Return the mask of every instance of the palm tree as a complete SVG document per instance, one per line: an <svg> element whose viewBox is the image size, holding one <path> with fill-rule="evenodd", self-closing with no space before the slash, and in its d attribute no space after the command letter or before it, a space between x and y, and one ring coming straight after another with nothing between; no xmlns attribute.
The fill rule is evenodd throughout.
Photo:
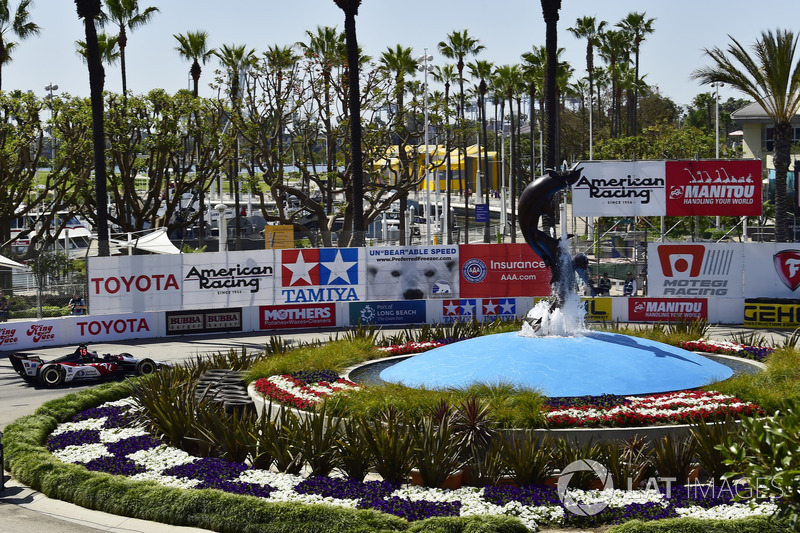
<svg viewBox="0 0 800 533"><path fill-rule="evenodd" d="M621 131L620 124L621 118L619 113L620 103L617 98L618 68L619 61L625 54L627 49L628 41L627 36L621 31L611 30L604 33L599 51L601 56L609 66L611 70L612 100L612 110L611 137L618 136Z"/></svg>
<svg viewBox="0 0 800 533"><path fill-rule="evenodd" d="M494 67L493 63L485 60L477 60L468 65L471 76L479 80L478 91L478 96L479 118L482 132L483 142L483 201L488 204L489 200L490 180L490 171L488 153L488 142L486 112L486 94L488 89L486 80L491 77ZM490 225L488 217L484 229L484 243L490 243ZM478 146L478 157L480 160L481 154L481 147L479 141Z"/></svg>
<svg viewBox="0 0 800 533"><path fill-rule="evenodd" d="M345 36L347 55L349 91L350 134L351 140L353 222L352 227L354 245L359 246L363 243L365 234L363 206L363 167L362 136L359 67L360 54L357 39L355 18L362 0L334 0L335 4L345 13Z"/></svg>
<svg viewBox="0 0 800 533"><path fill-rule="evenodd" d="M450 132L450 105L449 101L451 82L456 81L457 79L455 68L451 63L446 65L433 67L433 79L437 82L443 84L445 89L444 95L445 133L445 163L446 181L447 185L446 190L446 208L444 211L444 227L447 232L445 243L452 244L452 223L450 211L452 182Z"/></svg>
<svg viewBox="0 0 800 533"><path fill-rule="evenodd" d="M518 65L504 65L496 68L495 73L495 82L498 89L509 102L510 128L511 135L510 142L510 179L511 197L510 201L511 207L511 242L516 243L516 194L518 174L517 169L517 160L520 155L516 153L515 146L515 129L513 105L515 96L518 92L523 83L522 71Z"/></svg>
<svg viewBox="0 0 800 533"><path fill-rule="evenodd" d="M379 58L379 68L387 75L393 77L395 83L394 92L396 109L394 130L398 140L398 156L400 164L399 175L402 182L407 185L411 180L408 156L406 149L408 136L408 132L405 126L404 98L405 90L405 78L409 75L414 75L417 71L417 61L412 56L412 48L402 47L399 43L393 50L390 46ZM408 192L404 192L400 199L400 244L405 245L406 228L405 223L405 216ZM398 182L397 186L400 191L402 187Z"/></svg>
<svg viewBox="0 0 800 533"><path fill-rule="evenodd" d="M229 87L233 113L238 116L241 110L241 86L242 76L255 60L256 56L255 49L247 49L245 45L223 45L220 49L214 51L214 55L218 57L222 65L227 71L229 75ZM233 146L234 152L230 177L234 199L235 216L236 250L241 249L241 227L239 185L239 152L238 133Z"/></svg>
<svg viewBox="0 0 800 533"><path fill-rule="evenodd" d="M797 51L798 39L793 32L787 30L765 31L751 47L752 54L734 38L730 37L732 42L725 51L717 47L704 52L715 62L713 66L698 68L690 76L704 84L722 82L741 91L761 106L774 123L774 163L776 175L776 196L775 200L776 238L777 242L788 242L786 181L790 158L792 137L792 121L800 109L800 58Z"/></svg>
<svg viewBox="0 0 800 533"><path fill-rule="evenodd" d="M30 16L30 8L32 5L32 0L21 0L12 19L9 7L9 0L0 0L0 90L2 87L2 68L6 63L11 62L10 51L16 47L16 43L7 39L8 34L15 34L19 39L23 40L33 35L37 35L40 31L40 27L29 20Z"/></svg>
<svg viewBox="0 0 800 533"><path fill-rule="evenodd" d="M120 52L117 46L118 40L116 36L110 36L104 32L97 33L97 41L101 63L107 65L114 65L120 59ZM87 46L86 42L82 40L75 41L76 47L76 54L80 57L84 64L87 64Z"/></svg>
<svg viewBox="0 0 800 533"><path fill-rule="evenodd" d="M83 19L85 28L86 40L87 61L89 74L95 170L95 188L97 219L98 243L98 255L102 257L110 256L110 252L108 228L108 207L105 166L105 142L103 112L104 113L103 99L104 71L101 61L95 24L95 20L102 15L100 0L75 0L78 16Z"/></svg>
<svg viewBox="0 0 800 533"><path fill-rule="evenodd" d="M126 101L127 95L126 63L125 54L127 43L127 29L131 31L147 23L151 20L153 14L160 10L155 7L148 7L143 10L139 9L138 0L106 0L108 12L108 18L119 27L118 42L120 53L120 58L121 68L123 101Z"/></svg>
<svg viewBox="0 0 800 533"><path fill-rule="evenodd" d="M583 38L587 40L586 59L586 63L588 78L589 98L589 113L593 113L594 61L594 47L599 45L601 41L601 35L607 23L606 21L597 22L595 17L585 16L576 20L574 27L567 29L577 38ZM589 136L593 135L592 131ZM600 114L598 107L598 115Z"/></svg>
<svg viewBox="0 0 800 533"><path fill-rule="evenodd" d="M190 71L193 81L193 94L195 98L198 96L199 79L202 71L200 63L205 64L208 59L215 53L214 49L208 49L208 33L204 31L189 31L185 34L173 34L179 45L174 48L182 58L193 61Z"/></svg>
<svg viewBox="0 0 800 533"><path fill-rule="evenodd" d="M531 180L535 179L535 149L536 145L535 140L534 115L533 111L536 98L537 86L539 91L540 114L544 115L543 96L544 81L546 76L547 52L545 46L534 46L532 52L526 52L521 55L523 62L521 66L524 79L527 85L528 93L531 100L530 136ZM542 122L540 126L542 132L544 125L544 116L540 117ZM542 157L542 166L544 161Z"/></svg>
<svg viewBox="0 0 800 533"><path fill-rule="evenodd" d="M336 169L336 138L331 108L332 104L332 79L333 69L345 65L347 61L347 53L344 33L338 31L335 27L323 26L318 26L315 34L307 30L308 43L301 42L295 43L303 52L306 57L319 63L322 72L324 107L324 112L321 117L326 133L326 158L328 177L326 181L326 202L331 210L333 203L334 173Z"/></svg>
<svg viewBox="0 0 800 533"><path fill-rule="evenodd" d="M459 104L459 117L462 123L464 122L464 103L465 95L463 85L463 70L465 65L464 58L469 55L473 57L485 48L478 40L468 35L468 29L461 32L455 31L448 35L447 40L438 42L438 48L441 54L449 59L457 59L456 66L459 78L460 99ZM460 147L462 151L462 162L463 168L460 180L465 200L465 243L468 243L469 221L469 199L466 193L463 180L466 173L466 147L463 137L460 143ZM471 184L467 188L471 189Z"/></svg>
<svg viewBox="0 0 800 533"><path fill-rule="evenodd" d="M641 42L646 39L646 35L654 32L653 24L655 19L646 19L646 13L631 12L625 18L616 25L632 37L635 60L635 84L633 92L633 102L628 104L629 108L629 123L631 123L630 131L632 135L636 135L637 127L638 96L639 74L639 59Z"/></svg>

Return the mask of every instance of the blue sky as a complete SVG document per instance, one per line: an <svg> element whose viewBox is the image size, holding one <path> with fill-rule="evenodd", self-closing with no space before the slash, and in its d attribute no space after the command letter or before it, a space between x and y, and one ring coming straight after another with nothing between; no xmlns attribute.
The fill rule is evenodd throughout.
<svg viewBox="0 0 800 533"><path fill-rule="evenodd" d="M613 25L632 11L642 11L655 20L655 30L642 45L640 69L648 82L679 104L688 104L699 92L710 91L689 78L692 69L709 64L702 49L729 44L729 34L748 46L764 31L788 27L779 23L783 18L791 24L799 12L794 1L776 0L763 4L733 0L610 1L564 0L559 23L559 46L565 49L564 58L575 67L576 76L585 76L585 41L579 41L566 31L581 16L592 15ZM331 0L213 0L140 0L140 6L157 6L160 10L150 24L130 34L127 51L128 89L140 94L158 86L172 92L189 86L188 64L175 53L173 34L197 30L209 31L211 45L244 44L259 51L273 44L287 45L305 38L305 31L323 25L343 27L343 14ZM539 0L499 0L495 2L472 0L363 0L357 22L360 46L374 58L396 43L412 47L417 55L427 48L437 65L445 62L435 47L451 31L467 29L487 47L479 57L500 64L518 63L522 53L544 43L544 24ZM31 19L43 28L40 35L18 43L12 62L3 69L3 91L18 89L44 95L44 87L52 82L59 85L59 92L88 96L88 73L75 52L74 42L85 37L72 0L34 0ZM119 66L111 66L106 72L106 89L121 91ZM208 84L217 63L213 60L205 66L200 89L201 95L212 96ZM719 93L723 99L742 96L725 87ZM8 0L14 9L19 0Z"/></svg>

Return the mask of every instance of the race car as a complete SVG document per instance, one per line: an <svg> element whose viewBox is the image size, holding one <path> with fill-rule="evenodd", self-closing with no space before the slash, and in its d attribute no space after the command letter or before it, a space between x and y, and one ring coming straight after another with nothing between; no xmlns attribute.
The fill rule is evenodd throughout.
<svg viewBox="0 0 800 533"><path fill-rule="evenodd" d="M160 369L170 367L168 363L154 361L148 358L138 359L127 353L98 355L96 351L89 350L87 344L80 344L74 352L50 361L43 361L39 356L32 356L12 354L9 358L15 371L28 382L36 383L37 381L47 387L54 388L70 382L89 380L98 380L130 374L141 375L150 374Z"/></svg>

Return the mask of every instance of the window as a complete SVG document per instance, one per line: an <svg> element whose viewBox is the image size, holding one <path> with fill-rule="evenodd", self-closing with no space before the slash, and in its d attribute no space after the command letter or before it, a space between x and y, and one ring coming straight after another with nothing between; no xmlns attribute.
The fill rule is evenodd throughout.
<svg viewBox="0 0 800 533"><path fill-rule="evenodd" d="M765 126L762 130L762 150L769 152L774 151L774 128L771 126ZM800 142L800 127L792 127L792 144Z"/></svg>

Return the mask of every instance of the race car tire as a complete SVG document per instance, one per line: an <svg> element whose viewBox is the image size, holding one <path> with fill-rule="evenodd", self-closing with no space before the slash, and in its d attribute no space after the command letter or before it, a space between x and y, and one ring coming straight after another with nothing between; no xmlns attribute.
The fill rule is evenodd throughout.
<svg viewBox="0 0 800 533"><path fill-rule="evenodd" d="M64 374L58 365L49 364L51 365L45 365L40 371L39 376L40 380L46 387L53 388L57 387L63 384L64 378Z"/></svg>
<svg viewBox="0 0 800 533"><path fill-rule="evenodd" d="M158 369L154 361L150 359L143 359L136 364L136 375L146 375L154 373Z"/></svg>

